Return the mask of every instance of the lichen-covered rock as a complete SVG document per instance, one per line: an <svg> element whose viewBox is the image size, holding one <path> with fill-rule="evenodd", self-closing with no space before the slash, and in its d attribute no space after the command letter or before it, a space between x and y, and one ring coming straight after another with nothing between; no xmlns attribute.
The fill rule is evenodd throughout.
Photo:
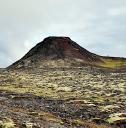
<svg viewBox="0 0 126 128"><path fill-rule="evenodd" d="M72 89L70 87L59 87L55 90L60 91L70 92Z"/></svg>
<svg viewBox="0 0 126 128"><path fill-rule="evenodd" d="M0 123L0 127L3 128L13 128L15 125L12 119L5 117L0 117L1 118Z"/></svg>
<svg viewBox="0 0 126 128"><path fill-rule="evenodd" d="M126 114L126 113L116 113L109 115L109 119L107 119L107 122L109 122L109 124L113 124L118 125L126 124L126 117L124 116L125 117L121 116Z"/></svg>

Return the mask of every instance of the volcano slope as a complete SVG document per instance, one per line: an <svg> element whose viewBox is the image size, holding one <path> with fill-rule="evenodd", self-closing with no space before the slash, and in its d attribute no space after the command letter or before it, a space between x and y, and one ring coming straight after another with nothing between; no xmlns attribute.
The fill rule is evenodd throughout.
<svg viewBox="0 0 126 128"><path fill-rule="evenodd" d="M0 126L3 127L19 127L23 128L27 127L44 128L64 128L68 127L73 128L95 128L108 128L110 127L115 128L122 127L122 128L126 127L126 71L125 67L126 63L126 59L122 58L106 57L99 56L88 51L80 46L69 38L67 37L48 37L34 47L23 57L21 59L5 69L0 69Z"/></svg>
<svg viewBox="0 0 126 128"><path fill-rule="evenodd" d="M38 68L49 67L47 68L54 67L54 68L61 67L77 67L93 65L96 66L98 66L94 63L99 64L97 63L104 64L104 61L98 56L88 51L80 46L69 38L67 37L47 37L49 38L45 38L42 42L39 43L28 52L25 56L15 63L10 66L9 68L26 68L24 67Z"/></svg>

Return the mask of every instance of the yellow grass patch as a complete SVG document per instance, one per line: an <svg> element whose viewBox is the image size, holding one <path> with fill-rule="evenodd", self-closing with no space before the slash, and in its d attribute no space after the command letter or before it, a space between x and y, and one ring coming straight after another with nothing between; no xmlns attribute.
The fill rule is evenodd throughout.
<svg viewBox="0 0 126 128"><path fill-rule="evenodd" d="M105 58L101 58L103 57L99 58L105 62L106 63L100 63L99 65L103 67L116 68L126 68L126 60L118 59L119 60L114 60L110 58L111 59Z"/></svg>

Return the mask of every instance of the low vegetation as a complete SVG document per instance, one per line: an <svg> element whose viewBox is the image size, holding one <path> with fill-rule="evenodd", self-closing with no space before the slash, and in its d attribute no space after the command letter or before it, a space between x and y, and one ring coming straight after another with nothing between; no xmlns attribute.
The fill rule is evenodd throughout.
<svg viewBox="0 0 126 128"><path fill-rule="evenodd" d="M117 69L122 68L126 68L126 59L117 58L119 59L113 58L102 58L101 56L101 59L106 63L101 63L100 66L109 68L113 68Z"/></svg>
<svg viewBox="0 0 126 128"><path fill-rule="evenodd" d="M13 120L17 120L16 126L23 125L30 127L31 124L37 127L42 126L46 124L57 125L64 127L70 127L74 126L79 127L88 127L93 128L94 126L97 128L103 128L118 126L125 126L125 118L126 98L125 94L126 92L125 83L126 79L125 77L126 73L124 69L120 69L86 68L52 68L30 69L21 70L23 69L10 70L2 70L0 73L0 85L1 83L0 89L1 93L0 94L0 107L7 106L6 111L4 110L1 111L0 114L5 113L5 118L10 118L10 116L13 116ZM36 122L27 121L22 114L26 114L25 117L29 115L35 118ZM12 114L17 112L21 112L20 113L22 120L14 114ZM9 111L10 115L5 112ZM30 121L29 117L27 117Z"/></svg>

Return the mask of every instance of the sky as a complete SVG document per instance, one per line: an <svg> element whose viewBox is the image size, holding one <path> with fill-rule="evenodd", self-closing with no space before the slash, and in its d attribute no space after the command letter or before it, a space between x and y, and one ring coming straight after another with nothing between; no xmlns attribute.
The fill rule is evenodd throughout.
<svg viewBox="0 0 126 128"><path fill-rule="evenodd" d="M49 36L65 36L70 37L74 41L89 51L96 54L104 56L122 57L126 57L126 50L125 52L126 46L126 0L0 0L0 68L4 68L10 65L21 58L33 47L40 42L45 38Z"/></svg>

